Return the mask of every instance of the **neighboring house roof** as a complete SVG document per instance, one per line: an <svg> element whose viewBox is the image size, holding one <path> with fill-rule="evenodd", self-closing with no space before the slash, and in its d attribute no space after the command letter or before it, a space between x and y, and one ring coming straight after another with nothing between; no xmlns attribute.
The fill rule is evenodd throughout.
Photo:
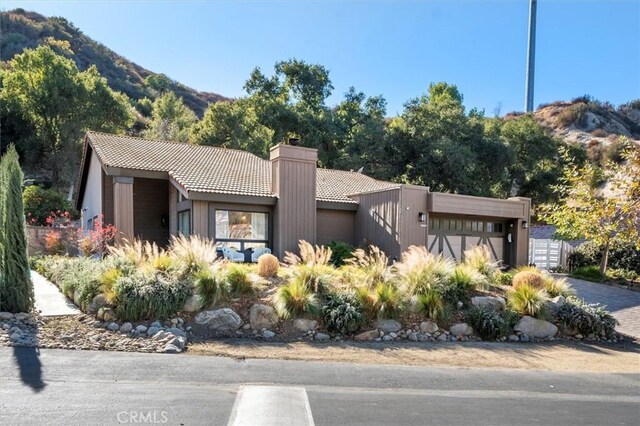
<svg viewBox="0 0 640 426"><path fill-rule="evenodd" d="M105 168L117 168L158 172L165 172L187 191L269 197L275 197L271 190L271 171L270 162L246 151L185 143L154 140L95 132L87 132L87 140ZM322 201L353 203L357 202L346 195L385 188L398 184L376 180L361 173L317 168L316 199Z"/></svg>
<svg viewBox="0 0 640 426"><path fill-rule="evenodd" d="M529 239L539 239L562 240L555 237L556 227L553 225L535 225L530 227L530 232ZM580 240L563 240L575 248L587 240L582 239Z"/></svg>

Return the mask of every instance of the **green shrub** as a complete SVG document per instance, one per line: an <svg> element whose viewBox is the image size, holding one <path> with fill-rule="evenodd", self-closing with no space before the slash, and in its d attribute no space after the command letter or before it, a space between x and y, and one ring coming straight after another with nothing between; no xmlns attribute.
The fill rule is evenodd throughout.
<svg viewBox="0 0 640 426"><path fill-rule="evenodd" d="M347 243L341 242L332 241L328 246L332 252L330 262L333 266L338 267L342 266L345 262L345 260L352 257L352 254L355 249L353 246Z"/></svg>
<svg viewBox="0 0 640 426"><path fill-rule="evenodd" d="M194 287L203 307L208 307L216 304L226 296L228 292L228 288L224 280L219 279L216 275L209 270L203 270L198 272L194 276Z"/></svg>
<svg viewBox="0 0 640 426"><path fill-rule="evenodd" d="M317 295L312 292L305 281L301 277L297 277L277 289L273 296L273 304L276 311L281 318L289 318L304 314L317 315L320 310L320 303Z"/></svg>
<svg viewBox="0 0 640 426"><path fill-rule="evenodd" d="M403 298L399 290L391 283L380 283L372 290L365 286L358 288L357 295L369 317L370 318L380 318L385 319L398 317L404 308Z"/></svg>
<svg viewBox="0 0 640 426"><path fill-rule="evenodd" d="M24 212L30 225L47 226L46 220L52 212L70 212L72 217L77 215L70 201L65 198L65 196L54 189L46 189L39 186L33 185L25 188L22 194L22 198L24 203Z"/></svg>
<svg viewBox="0 0 640 426"><path fill-rule="evenodd" d="M494 277L494 282L497 284L505 286L511 286L513 281L514 273L510 271L506 272L498 272Z"/></svg>
<svg viewBox="0 0 640 426"><path fill-rule="evenodd" d="M421 312L424 312L429 319L436 321L440 318L445 308L442 296L434 289L429 289L424 293L417 296L418 307Z"/></svg>
<svg viewBox="0 0 640 426"><path fill-rule="evenodd" d="M250 275L250 268L246 265L234 263L227 264L228 265L223 273L224 280L229 289L230 293L234 295L247 294L253 292L253 282Z"/></svg>
<svg viewBox="0 0 640 426"><path fill-rule="evenodd" d="M576 278L588 280L590 281L601 282L603 278L601 274L598 266L592 265L594 266L586 266L580 267L574 270L571 276Z"/></svg>
<svg viewBox="0 0 640 426"><path fill-rule="evenodd" d="M323 321L328 331L348 335L352 334L359 330L364 323L365 319L361 303L357 298L350 294L334 294L329 296L327 303L323 306L322 311Z"/></svg>
<svg viewBox="0 0 640 426"><path fill-rule="evenodd" d="M535 317L541 316L544 312L545 302L548 298L545 290L534 286L525 282L509 290L507 294L507 302L509 307L519 314Z"/></svg>
<svg viewBox="0 0 640 426"><path fill-rule="evenodd" d="M610 249L608 259L608 267L615 269L624 269L640 273L640 249L636 248L633 244L622 244L616 243ZM599 265L603 252L603 248L591 241L579 245L574 252L569 257L569 263L573 269L583 266Z"/></svg>
<svg viewBox="0 0 640 426"><path fill-rule="evenodd" d="M169 277L162 273L157 272L149 275L137 273L119 278L115 286L116 296L114 302L116 315L122 320L134 321L144 319L165 319L175 315L183 307L185 302L193 293L192 285L189 281Z"/></svg>
<svg viewBox="0 0 640 426"><path fill-rule="evenodd" d="M567 301L558 311L556 315L559 322L566 326L574 328L582 334L586 336L593 335L610 339L615 337L615 328L618 322L603 306L596 304L586 304L577 298L571 297Z"/></svg>
<svg viewBox="0 0 640 426"><path fill-rule="evenodd" d="M488 282L488 278L473 267L466 264L459 264L454 269L450 277L448 282L442 282L434 288L441 294L444 301L454 305L459 301L465 301L469 299L471 292L479 288L484 288Z"/></svg>
<svg viewBox="0 0 640 426"><path fill-rule="evenodd" d="M484 340L494 340L504 337L510 331L509 322L502 314L484 306L475 306L466 314L466 320L473 328L476 333Z"/></svg>
<svg viewBox="0 0 640 426"><path fill-rule="evenodd" d="M607 278L613 281L625 281L627 282L640 281L640 274L634 271L623 269L619 269L611 268L606 270L606 274Z"/></svg>
<svg viewBox="0 0 640 426"><path fill-rule="evenodd" d="M103 283L104 265L99 261L92 259L80 257L80 258L61 256L44 256L36 261L36 270L59 287L65 295L72 296L78 290L80 299L83 305L89 304L95 296L102 292Z"/></svg>

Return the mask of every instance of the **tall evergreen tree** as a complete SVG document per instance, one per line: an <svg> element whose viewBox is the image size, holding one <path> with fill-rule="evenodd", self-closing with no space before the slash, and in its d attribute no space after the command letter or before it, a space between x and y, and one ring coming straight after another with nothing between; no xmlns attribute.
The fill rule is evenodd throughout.
<svg viewBox="0 0 640 426"><path fill-rule="evenodd" d="M0 310L12 312L29 312L33 306L33 288L31 280L27 252L24 211L22 197L22 188L23 174L19 164L18 153L12 144L0 162L0 181L2 185L0 204L2 208L2 215L0 219L1 239L3 243L2 278L0 285Z"/></svg>

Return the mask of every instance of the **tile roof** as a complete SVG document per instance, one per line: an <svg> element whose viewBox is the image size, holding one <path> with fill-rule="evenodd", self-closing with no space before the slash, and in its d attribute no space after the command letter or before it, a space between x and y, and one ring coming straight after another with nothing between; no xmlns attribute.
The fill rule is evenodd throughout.
<svg viewBox="0 0 640 426"><path fill-rule="evenodd" d="M271 190L271 173L270 162L245 151L184 143L154 140L95 132L88 132L87 137L96 153L105 167L151 171L166 172L188 191L229 194L275 197ZM317 200L350 203L356 203L346 194L351 194L385 188L397 185L389 182L379 181L360 173L317 168Z"/></svg>

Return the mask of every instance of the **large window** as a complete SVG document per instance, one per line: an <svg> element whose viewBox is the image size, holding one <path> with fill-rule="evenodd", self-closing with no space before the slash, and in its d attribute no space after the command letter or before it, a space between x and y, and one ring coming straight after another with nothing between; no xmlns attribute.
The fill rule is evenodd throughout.
<svg viewBox="0 0 640 426"><path fill-rule="evenodd" d="M191 210L185 210L178 213L178 233L187 236L191 234Z"/></svg>
<svg viewBox="0 0 640 426"><path fill-rule="evenodd" d="M251 212L220 210L216 210L215 215L215 241L219 247L229 247L238 250L244 250L249 248L266 247L268 244L268 214L260 212Z"/></svg>

